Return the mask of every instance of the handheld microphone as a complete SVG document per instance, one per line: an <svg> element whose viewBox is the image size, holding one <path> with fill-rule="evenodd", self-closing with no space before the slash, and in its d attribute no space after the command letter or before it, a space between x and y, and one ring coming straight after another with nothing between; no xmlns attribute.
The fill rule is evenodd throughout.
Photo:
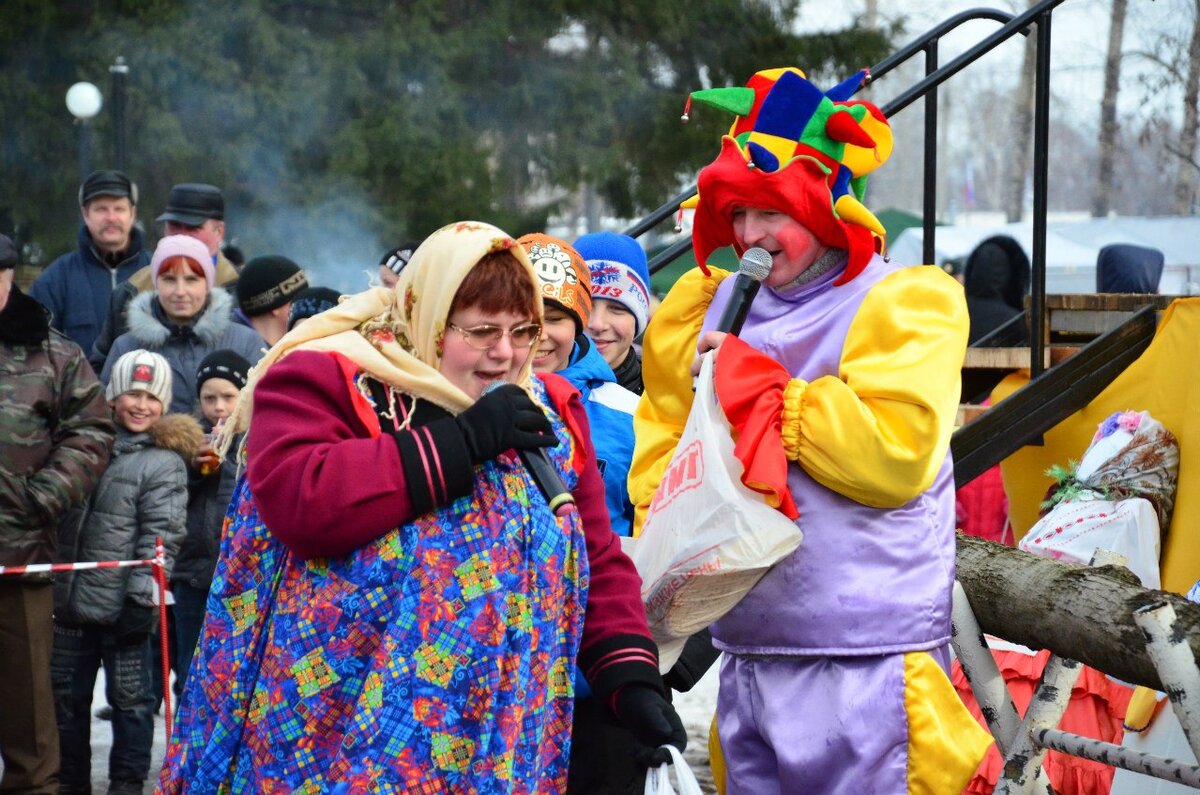
<svg viewBox="0 0 1200 795"><path fill-rule="evenodd" d="M730 298L714 330L736 335L740 333L752 302L761 286L761 282L770 274L773 264L771 256L764 248L754 247L749 249L742 255Z"/></svg>
<svg viewBox="0 0 1200 795"><path fill-rule="evenodd" d="M518 455L553 513L558 517L565 517L576 510L575 498L566 487L558 473L549 459L545 450L540 448L529 450L517 450ZM509 382L495 380L483 390L483 396L504 386Z"/></svg>

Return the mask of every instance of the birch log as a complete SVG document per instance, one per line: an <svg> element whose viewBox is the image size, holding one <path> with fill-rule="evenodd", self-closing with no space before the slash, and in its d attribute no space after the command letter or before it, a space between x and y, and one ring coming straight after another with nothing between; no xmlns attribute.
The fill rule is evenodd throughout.
<svg viewBox="0 0 1200 795"><path fill-rule="evenodd" d="M1013 548L959 534L957 541L957 575L984 632L1037 649L1047 648L1058 655L1077 660L1127 682L1162 689L1158 675L1147 655L1145 638L1131 616L1137 608L1168 600L1178 616L1174 631L1186 634L1194 656L1200 652L1200 604L1191 603L1178 594L1144 589L1127 569L1109 566L1086 568L1047 560Z"/></svg>

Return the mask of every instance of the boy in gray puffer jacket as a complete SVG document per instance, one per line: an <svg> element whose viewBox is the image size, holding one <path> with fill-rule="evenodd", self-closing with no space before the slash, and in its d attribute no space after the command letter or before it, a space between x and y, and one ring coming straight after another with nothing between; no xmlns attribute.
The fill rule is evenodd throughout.
<svg viewBox="0 0 1200 795"><path fill-rule="evenodd" d="M101 663L105 667L107 700L112 707L113 741L109 763L110 793L141 793L149 770L154 725L147 639L156 618L154 586L150 567L90 569L59 576L55 584L55 636L51 669L61 749L60 793L90 793L90 710L96 675ZM171 399L171 369L160 354L138 349L121 356L114 367L106 393L119 431L111 463L87 503L70 513L59 527L58 563L153 559L157 538L163 539L168 573L183 537L187 496L185 463L196 454L203 434L193 417L162 414Z"/></svg>

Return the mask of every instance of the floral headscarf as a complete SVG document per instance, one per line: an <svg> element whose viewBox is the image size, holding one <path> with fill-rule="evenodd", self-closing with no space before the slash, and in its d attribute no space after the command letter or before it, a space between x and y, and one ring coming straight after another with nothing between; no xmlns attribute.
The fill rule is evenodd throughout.
<svg viewBox="0 0 1200 795"><path fill-rule="evenodd" d="M445 226L422 242L403 271L394 289L374 288L344 299L339 305L295 327L274 345L253 369L230 422L226 422L227 436L250 424L254 388L269 367L294 350L336 352L352 360L362 371L416 398L427 400L457 415L474 401L439 372L444 334L451 304L466 276L486 254L508 250L526 268L535 291L535 322L542 323L542 305L537 276L524 249L504 231L483 222L463 221ZM531 356L519 374L518 385L528 388L532 367ZM217 445L222 452L229 443L224 437Z"/></svg>
<svg viewBox="0 0 1200 795"><path fill-rule="evenodd" d="M1073 461L1069 468L1052 467L1049 473L1057 480L1042 507L1049 509L1061 502L1069 502L1089 492L1110 500L1142 497L1154 506L1161 528L1168 528L1174 503L1179 462L1179 446L1175 436L1147 412L1125 411L1112 414L1101 424L1088 448L1088 453L1121 430L1133 437L1082 478L1078 477L1079 465Z"/></svg>

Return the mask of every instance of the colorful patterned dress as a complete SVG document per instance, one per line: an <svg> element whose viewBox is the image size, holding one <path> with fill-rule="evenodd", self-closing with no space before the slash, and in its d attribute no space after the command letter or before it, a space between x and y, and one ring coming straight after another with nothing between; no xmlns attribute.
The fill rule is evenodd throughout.
<svg viewBox="0 0 1200 795"><path fill-rule="evenodd" d="M582 526L575 516L556 521L518 459L507 454L478 468L473 493L401 526L342 558L304 561L286 549L261 522L248 482L243 478L234 495L200 644L181 704L178 733L169 750L158 790L167 793L371 792L551 793L565 788L573 698L572 672L578 652L587 592L588 564ZM548 452L568 488L575 487L574 444L559 416L551 414L555 432L564 443ZM543 385L535 379L537 398L548 406Z"/></svg>

